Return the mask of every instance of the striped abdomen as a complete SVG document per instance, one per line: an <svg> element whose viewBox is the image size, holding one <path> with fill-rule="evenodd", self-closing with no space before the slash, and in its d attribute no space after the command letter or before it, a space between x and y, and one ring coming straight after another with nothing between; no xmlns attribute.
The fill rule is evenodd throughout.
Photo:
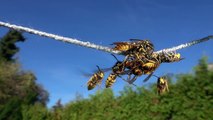
<svg viewBox="0 0 213 120"><path fill-rule="evenodd" d="M101 84L101 82L104 76L104 73L102 72L98 72L94 74L93 75L89 80L87 83L88 89L88 90L92 90L97 84Z"/></svg>
<svg viewBox="0 0 213 120"><path fill-rule="evenodd" d="M145 74L151 74L158 66L159 68L159 63L158 62L150 61L147 63L145 63L142 67L143 70Z"/></svg>
<svg viewBox="0 0 213 120"><path fill-rule="evenodd" d="M117 43L112 43L116 45L113 49L116 50L123 51L121 52L127 51L133 48L135 46L133 45L128 43L122 42L115 42Z"/></svg>
<svg viewBox="0 0 213 120"><path fill-rule="evenodd" d="M112 86L116 81L116 79L117 75L113 73L111 73L107 79L106 82L106 88L108 88Z"/></svg>

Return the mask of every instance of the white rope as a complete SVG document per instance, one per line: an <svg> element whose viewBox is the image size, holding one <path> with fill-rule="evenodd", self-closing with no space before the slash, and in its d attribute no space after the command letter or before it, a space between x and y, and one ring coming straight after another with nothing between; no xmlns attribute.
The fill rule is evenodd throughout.
<svg viewBox="0 0 213 120"><path fill-rule="evenodd" d="M0 21L0 26L2 26L12 29L20 31L26 32L37 35L46 37L54 39L60 41L64 42L78 45L86 47L95 49L111 53L118 54L120 53L120 51L116 51L111 48L99 45L93 44L95 43L85 42L72 38L65 37L49 33L40 31L30 28L25 27L12 24L3 22Z"/></svg>
<svg viewBox="0 0 213 120"><path fill-rule="evenodd" d="M209 41L207 40L213 39L213 35L208 36L197 40L196 40L183 44L170 48L165 49L157 51L156 52L156 53L165 52L171 52L179 50L185 48L192 46L196 44L198 44L202 42Z"/></svg>
<svg viewBox="0 0 213 120"><path fill-rule="evenodd" d="M98 50L115 54L121 54L121 52L120 51L116 51L111 48L104 46L103 46L88 42L85 42L72 38L65 37L49 33L45 32L44 32L30 28L25 27L12 24L0 21L0 26L3 26L12 29L21 31L26 32L33 34L50 38L60 41L72 44L74 44L85 47L92 48ZM213 39L213 35L211 35L204 38L196 40L183 44L170 48L165 49L157 51L156 52L156 53L165 52L171 52L175 51L192 46L193 45Z"/></svg>

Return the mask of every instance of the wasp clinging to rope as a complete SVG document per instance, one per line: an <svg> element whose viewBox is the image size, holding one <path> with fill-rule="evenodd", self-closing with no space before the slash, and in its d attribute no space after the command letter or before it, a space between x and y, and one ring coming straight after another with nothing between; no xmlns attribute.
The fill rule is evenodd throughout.
<svg viewBox="0 0 213 120"><path fill-rule="evenodd" d="M138 58L136 59L141 59L145 58L149 56L153 53L154 49L154 45L148 40L132 39L130 39L130 42L116 42L112 44L115 45L114 50L117 50L122 52L122 54L126 56L126 58L130 56L134 56Z"/></svg>
<svg viewBox="0 0 213 120"><path fill-rule="evenodd" d="M133 84L134 82L139 76L144 75L148 75L144 80L145 83L152 76L154 71L159 67L161 63L165 63L176 62L182 60L182 59L179 53L173 52L165 53L167 52L156 53L152 52L154 51L154 46L149 40L145 40L131 39L131 41L129 42L116 42L112 44L116 46L112 49L121 51L124 56L125 54L125 57L123 61L119 61L114 55L112 55L117 61L113 67L111 68L112 72L108 77L106 81L106 88L111 87L115 82L117 77L121 78L130 84ZM91 90L95 86L100 83L104 76L104 73L98 67L99 71L95 73L88 83L88 89L90 88ZM164 91L164 89L162 89L162 84L167 84L167 83L163 78L159 78L159 91ZM124 75L128 75L127 79L123 79L122 76ZM98 76L99 74L99 77L95 77Z"/></svg>

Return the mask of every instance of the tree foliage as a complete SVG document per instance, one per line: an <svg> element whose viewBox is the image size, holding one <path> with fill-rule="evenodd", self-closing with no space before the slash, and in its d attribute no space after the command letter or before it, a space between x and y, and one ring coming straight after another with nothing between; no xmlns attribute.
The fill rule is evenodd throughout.
<svg viewBox="0 0 213 120"><path fill-rule="evenodd" d="M22 114L23 106L30 106L39 103L45 106L47 101L48 101L48 95L47 91L44 90L42 86L36 83L36 78L32 72L22 70L17 60L12 57L19 51L19 49L16 45L16 42L23 41L24 41L24 39L20 32L11 30L1 39L0 44L0 120L22 120Z"/></svg>
<svg viewBox="0 0 213 120"><path fill-rule="evenodd" d="M19 48L17 47L15 43L20 42L24 42L25 40L25 39L20 32L14 30L10 30L4 37L0 39L0 60L8 61L12 61L13 60L13 56L18 52L19 52Z"/></svg>

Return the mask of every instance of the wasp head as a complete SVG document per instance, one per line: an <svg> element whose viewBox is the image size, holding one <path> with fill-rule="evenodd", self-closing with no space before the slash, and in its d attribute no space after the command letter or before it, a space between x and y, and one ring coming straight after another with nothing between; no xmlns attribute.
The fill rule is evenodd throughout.
<svg viewBox="0 0 213 120"><path fill-rule="evenodd" d="M167 78L164 76L160 77L159 77L157 81L158 84L160 85L167 84L166 81L167 83Z"/></svg>
<svg viewBox="0 0 213 120"><path fill-rule="evenodd" d="M179 53L175 53L174 56L174 60L177 61L183 60L185 58L181 58L181 54Z"/></svg>
<svg viewBox="0 0 213 120"><path fill-rule="evenodd" d="M99 74L99 77L103 78L104 76L104 72L100 71L102 72L99 72L98 76Z"/></svg>
<svg viewBox="0 0 213 120"><path fill-rule="evenodd" d="M165 62L176 62L184 59L185 58L181 58L181 54L180 53L170 52L172 53L167 53L166 55L167 61Z"/></svg>
<svg viewBox="0 0 213 120"><path fill-rule="evenodd" d="M176 59L180 59L181 56L180 53L176 53L178 54L174 54L174 58Z"/></svg>

